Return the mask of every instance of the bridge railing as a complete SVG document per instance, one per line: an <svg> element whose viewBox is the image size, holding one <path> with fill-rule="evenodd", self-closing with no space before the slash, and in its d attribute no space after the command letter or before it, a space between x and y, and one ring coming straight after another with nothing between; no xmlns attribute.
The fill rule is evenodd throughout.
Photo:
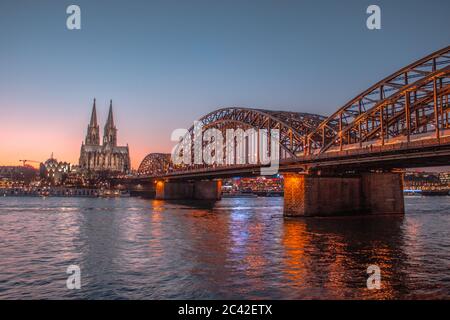
<svg viewBox="0 0 450 320"><path fill-rule="evenodd" d="M392 153L411 150L417 150L434 147L447 146L450 148L450 135L438 138L433 138L407 142L403 142L388 144L381 146L377 146L371 145L364 148L339 151L330 151L326 153L314 155L306 155L293 161L281 161L280 165L292 163L313 163L316 161L331 159L342 159L360 156L375 156L381 154ZM230 171L236 171L248 169L253 169L257 170L262 165L254 164L241 164L239 165L221 165L197 167L187 167L182 170L171 171L161 175L148 176L145 178L171 177L182 176L188 174L200 174L204 173Z"/></svg>

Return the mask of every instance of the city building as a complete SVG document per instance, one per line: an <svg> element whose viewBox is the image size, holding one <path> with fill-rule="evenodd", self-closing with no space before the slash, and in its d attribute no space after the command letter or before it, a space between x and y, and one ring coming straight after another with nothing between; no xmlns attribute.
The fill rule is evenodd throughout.
<svg viewBox="0 0 450 320"><path fill-rule="evenodd" d="M404 176L404 189L427 189L439 187L443 187L442 180L439 173L429 172L406 172Z"/></svg>
<svg viewBox="0 0 450 320"><path fill-rule="evenodd" d="M50 158L43 163L40 167L40 172L41 178L45 179L54 184L58 185L64 182L65 178L66 178L70 171L70 163L66 162L59 162L54 158L52 153Z"/></svg>
<svg viewBox="0 0 450 320"><path fill-rule="evenodd" d="M38 171L34 168L30 166L26 165L27 166L0 166L0 187L4 187L21 184L27 184L34 180L38 175Z"/></svg>
<svg viewBox="0 0 450 320"><path fill-rule="evenodd" d="M448 187L450 187L450 172L446 172L444 173L440 173L439 176L440 180L442 185L444 185Z"/></svg>
<svg viewBox="0 0 450 320"><path fill-rule="evenodd" d="M79 162L80 167L90 172L106 171L122 173L127 173L130 169L130 165L129 146L117 146L117 129L114 123L112 104L112 100L111 99L108 117L104 129L102 145L100 142L100 137L99 126L97 122L96 105L95 98L94 101L90 123L88 126L86 138L81 147Z"/></svg>
<svg viewBox="0 0 450 320"><path fill-rule="evenodd" d="M283 191L283 178L279 176L274 177L266 177L246 178L242 178L224 179L222 186L222 191L225 193L250 193L262 195L265 194L281 194Z"/></svg>

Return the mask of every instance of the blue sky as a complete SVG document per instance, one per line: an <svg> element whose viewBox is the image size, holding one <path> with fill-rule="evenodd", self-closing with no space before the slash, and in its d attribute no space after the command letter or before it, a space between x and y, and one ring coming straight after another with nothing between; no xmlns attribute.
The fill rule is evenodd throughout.
<svg viewBox="0 0 450 320"><path fill-rule="evenodd" d="M148 152L167 151L171 150L170 134L174 128L189 127L195 119L222 106L240 106L311 112L328 115L369 86L400 68L450 43L450 1L367 1L363 0L317 1L213 1L103 1L98 0L46 1L20 1L2 0L0 4L0 104L6 136L14 139L14 143L0 142L0 161L10 163L23 157L44 160L52 152L62 160L77 162L80 144L85 134L93 98L97 97L99 116L102 126L106 118L109 99L113 99L120 143L129 143L135 167ZM366 7L371 4L380 5L382 12L382 30L371 31L366 28ZM66 7L74 3L81 7L82 30L70 31L66 28Z"/></svg>

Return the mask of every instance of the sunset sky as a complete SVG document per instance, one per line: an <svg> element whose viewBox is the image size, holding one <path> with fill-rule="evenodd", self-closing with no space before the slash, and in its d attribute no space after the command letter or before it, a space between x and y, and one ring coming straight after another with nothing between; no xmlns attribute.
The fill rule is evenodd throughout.
<svg viewBox="0 0 450 320"><path fill-rule="evenodd" d="M237 1L194 0L178 1L82 1L24 1L2 0L0 6L0 100L1 121L0 165L19 165L19 159L45 161L53 151L57 159L77 163L81 144L85 136L94 96L97 100L98 119L102 130L107 116L109 99L113 99L119 144L129 143L133 167L137 167L146 154L152 152L169 152L173 145L169 136L175 128L188 128L195 119L220 107L237 106L308 112L329 115L356 95L379 80L411 62L450 44L450 1L366 1L362 0L328 1ZM366 7L373 3L380 5L382 12L382 30L371 31L366 28ZM74 3L81 7L82 30L69 31L66 27L66 7Z"/></svg>

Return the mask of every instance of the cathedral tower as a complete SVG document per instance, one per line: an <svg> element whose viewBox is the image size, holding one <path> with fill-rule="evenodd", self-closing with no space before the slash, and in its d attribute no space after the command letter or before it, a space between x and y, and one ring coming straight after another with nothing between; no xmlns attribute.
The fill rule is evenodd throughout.
<svg viewBox="0 0 450 320"><path fill-rule="evenodd" d="M115 126L113 117L112 100L110 100L110 105L108 117L104 129L103 145L105 146L116 147L117 145L117 130Z"/></svg>
<svg viewBox="0 0 450 320"><path fill-rule="evenodd" d="M81 146L79 162L80 167L90 172L105 172L103 171L126 173L131 169L129 149L128 145L124 146L117 146L117 129L114 122L112 106L112 99L110 103L108 118L104 129L103 144L100 146L99 126L97 120L95 98L90 123L88 127L87 135L85 141Z"/></svg>
<svg viewBox="0 0 450 320"><path fill-rule="evenodd" d="M92 111L90 123L88 126L87 133L85 140L85 144L88 145L93 145L97 146L100 145L100 141L99 126L97 122L96 103L96 99L94 98L93 106Z"/></svg>

